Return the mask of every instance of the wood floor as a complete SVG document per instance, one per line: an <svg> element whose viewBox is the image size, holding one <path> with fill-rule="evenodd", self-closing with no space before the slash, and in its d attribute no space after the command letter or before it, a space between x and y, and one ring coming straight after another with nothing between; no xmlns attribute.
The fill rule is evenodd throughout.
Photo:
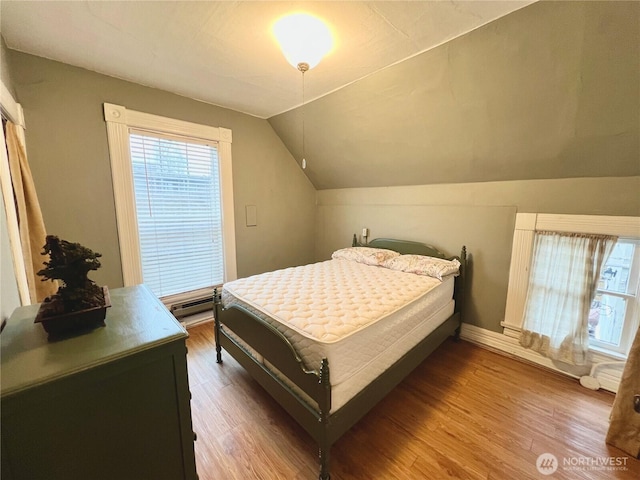
<svg viewBox="0 0 640 480"><path fill-rule="evenodd" d="M640 461L604 443L613 395L602 391L595 392L582 388L576 381L485 350L466 342L447 341L388 396L332 447L331 480L456 479L526 480L531 479L640 479ZM188 359L194 429L198 436L195 446L199 480L318 479L317 446L282 408L265 393L227 353L223 365L216 365L212 323L189 329ZM553 454L560 464L555 473L545 476L537 470L536 461L543 452ZM611 457L621 465L615 470L605 470L593 463Z"/></svg>

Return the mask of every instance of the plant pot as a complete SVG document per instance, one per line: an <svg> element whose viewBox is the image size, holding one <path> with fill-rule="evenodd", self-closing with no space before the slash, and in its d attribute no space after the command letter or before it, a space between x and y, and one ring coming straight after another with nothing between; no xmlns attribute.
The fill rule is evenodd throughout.
<svg viewBox="0 0 640 480"><path fill-rule="evenodd" d="M33 323L41 323L44 329L48 334L49 340L57 339L61 337L71 336L89 331L101 326L105 326L106 311L111 305L109 293L107 286L103 286L104 301L103 305L73 312L52 316L44 316L44 303L40 308L36 317Z"/></svg>

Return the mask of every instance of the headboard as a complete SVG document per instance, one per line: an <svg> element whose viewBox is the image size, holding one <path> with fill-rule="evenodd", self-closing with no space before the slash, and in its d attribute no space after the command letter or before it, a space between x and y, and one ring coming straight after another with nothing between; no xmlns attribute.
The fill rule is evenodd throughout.
<svg viewBox="0 0 640 480"><path fill-rule="evenodd" d="M418 242L384 238L378 238L371 241L366 244L359 244L354 234L353 246L365 246L375 248L381 248L396 251L402 254L411 254L422 255L440 258L450 258L433 246Z"/></svg>

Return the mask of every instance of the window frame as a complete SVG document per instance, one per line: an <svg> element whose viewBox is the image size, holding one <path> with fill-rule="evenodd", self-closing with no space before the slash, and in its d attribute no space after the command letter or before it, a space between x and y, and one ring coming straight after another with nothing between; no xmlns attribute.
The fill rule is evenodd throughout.
<svg viewBox="0 0 640 480"><path fill-rule="evenodd" d="M624 239L640 239L640 217L624 216L578 215L529 213L517 213L515 223L506 307L504 320L501 324L504 335L514 338L519 338L523 322L525 302L528 288L531 263L533 255L534 237L536 231L549 231L594 234L605 234L614 235ZM591 345L590 349L607 355L613 358L626 358L626 350L610 349L600 345ZM631 308L637 312L638 295Z"/></svg>
<svg viewBox="0 0 640 480"><path fill-rule="evenodd" d="M601 289L595 290L602 294L622 298L627 301L626 310L624 318L624 325L622 329L620 345L616 346L590 337L590 348L603 353L615 352L625 356L629 350L634 337L633 334L638 327L639 320L637 313L640 294L640 280L635 284L635 291L623 293ZM630 277L637 277L640 273L640 239L636 238L620 237L617 242L624 243L629 243L634 245L634 256L629 275Z"/></svg>
<svg viewBox="0 0 640 480"><path fill-rule="evenodd" d="M0 188L4 203L7 223L7 231L9 238L9 244L12 255L13 269L17 286L20 305L29 305L36 300L31 298L26 273L26 266L21 244L18 219L15 204L5 137L2 131L2 144L0 148ZM15 100L2 79L0 79L0 110L3 116L12 122L18 127L17 132L22 143L26 148L24 114L22 106Z"/></svg>
<svg viewBox="0 0 640 480"><path fill-rule="evenodd" d="M223 235L224 269L224 282L237 279L235 228L231 149L232 139L232 130L224 128L207 126L127 109L119 105L104 103L104 111L110 156L117 224L124 286L136 285L143 282L135 201L129 139L131 129L147 131L158 134L172 135L217 143L220 169Z"/></svg>

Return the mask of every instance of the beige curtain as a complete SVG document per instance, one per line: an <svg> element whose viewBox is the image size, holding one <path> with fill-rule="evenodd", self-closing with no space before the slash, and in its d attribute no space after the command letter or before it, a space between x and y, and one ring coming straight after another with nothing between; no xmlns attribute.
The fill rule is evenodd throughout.
<svg viewBox="0 0 640 480"><path fill-rule="evenodd" d="M640 458L640 412L634 409L635 396L640 396L640 330L638 330L627 360L617 394L613 405L608 433L606 438L606 442L622 450L636 458Z"/></svg>
<svg viewBox="0 0 640 480"><path fill-rule="evenodd" d="M535 234L534 253L525 308L525 313L520 341L522 346L536 351L550 358L574 365L584 365L589 362L588 355L589 342L588 325L589 310L595 293L602 266L616 244L617 236L579 234L541 231Z"/></svg>
<svg viewBox="0 0 640 480"><path fill-rule="evenodd" d="M57 290L57 285L51 281L43 282L35 273L43 268L43 264L46 258L41 254L45 243L46 232L42 215L26 154L25 148L20 141L15 125L8 121L6 125L6 140L11 178L18 217L20 237L24 258L28 285L32 302L41 302L46 297L54 294Z"/></svg>

